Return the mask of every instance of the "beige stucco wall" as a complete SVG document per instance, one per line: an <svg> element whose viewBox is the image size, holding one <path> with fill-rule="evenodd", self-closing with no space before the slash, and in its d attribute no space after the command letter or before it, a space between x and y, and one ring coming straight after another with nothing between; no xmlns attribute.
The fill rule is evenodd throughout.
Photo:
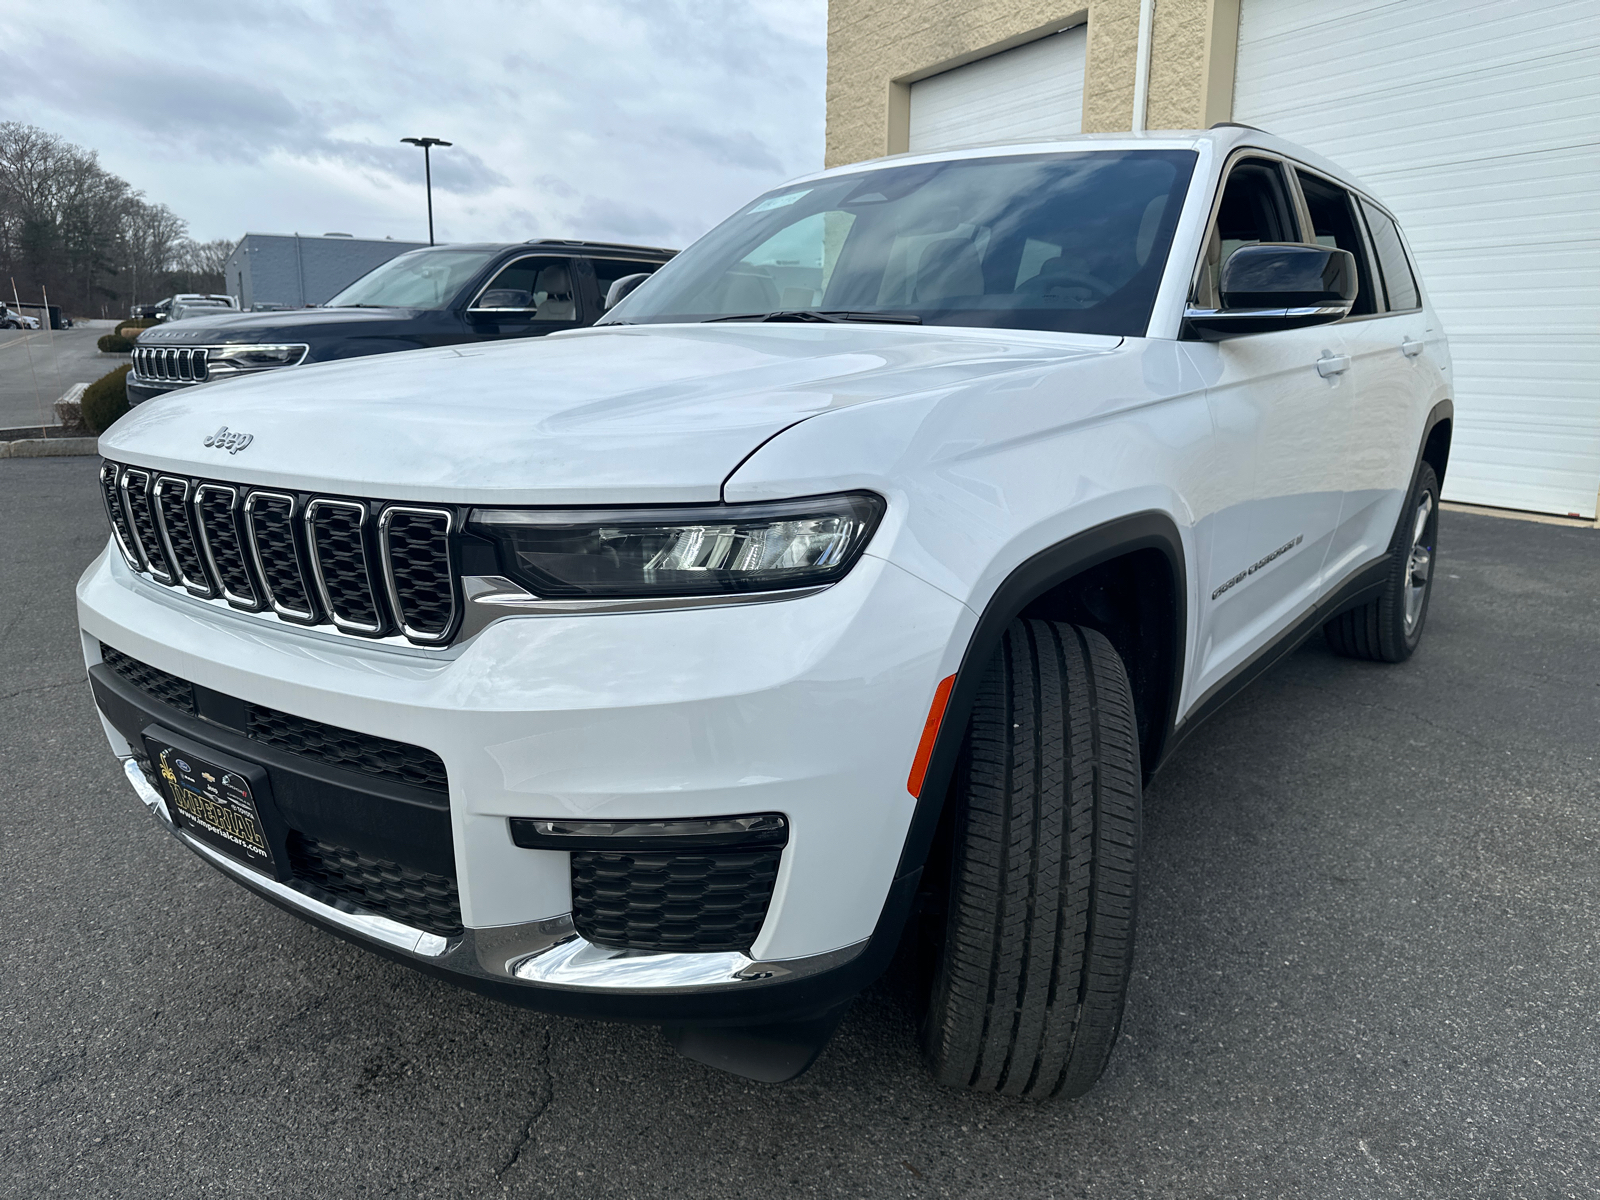
<svg viewBox="0 0 1600 1200"><path fill-rule="evenodd" d="M1083 127L1089 133L1132 128L1140 0L829 0L826 163L832 166L905 150L910 82L1084 22L1088 22ZM1155 0L1146 128L1202 128L1229 116L1239 0Z"/></svg>

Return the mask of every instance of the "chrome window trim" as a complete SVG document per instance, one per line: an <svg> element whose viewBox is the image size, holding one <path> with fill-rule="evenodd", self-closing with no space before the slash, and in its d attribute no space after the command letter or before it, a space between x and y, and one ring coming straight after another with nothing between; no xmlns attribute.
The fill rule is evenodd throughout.
<svg viewBox="0 0 1600 1200"><path fill-rule="evenodd" d="M306 580L293 533L296 499L293 495L273 491L255 490L246 499L243 507L251 557L257 571L257 577L261 584L264 597L274 612L283 619L304 624L315 624L318 614L313 611L301 612L279 602L269 582L260 550L253 515L258 500L276 500L288 502L289 507L288 520L295 568L303 589L310 595L314 594L313 589L306 586Z"/></svg>
<svg viewBox="0 0 1600 1200"><path fill-rule="evenodd" d="M171 534L161 500L169 484L181 489L178 499L187 519L191 516L189 511L191 482L188 478L163 473L157 476L151 487L150 498L152 513L167 561L178 583L192 594L205 598L212 598L216 593L209 579L193 581L184 572L178 555L174 551ZM194 539L194 525L191 519L190 536ZM206 566L202 556L202 572Z"/></svg>
<svg viewBox="0 0 1600 1200"><path fill-rule="evenodd" d="M132 536L132 523L127 512L121 487L121 477L125 468L107 459L102 464L100 472L102 499L108 510L108 520L111 516L110 509L114 503L122 515L122 519ZM112 538L125 562L133 571L143 570L139 551L125 542L116 522L111 520ZM109 485L106 477L110 473Z"/></svg>
<svg viewBox="0 0 1600 1200"><path fill-rule="evenodd" d="M235 538L240 541L241 554L245 559L246 574L250 574L250 561L244 550L244 539L239 538L237 515L239 506L238 490L235 486L207 481L197 486L191 499L191 519L204 561L216 580L221 597L234 607L251 612L259 612L263 605L261 599L239 596L229 590L217 565L203 520L200 515L201 496L209 491L228 494L228 515L234 526ZM259 586L257 579L252 579L252 586Z"/></svg>
<svg viewBox="0 0 1600 1200"><path fill-rule="evenodd" d="M143 566L142 570L148 573L154 580L167 586L176 586L176 578L167 569L158 569L142 539L133 513L132 490L137 490L146 503L150 503L149 492L152 482L152 472L144 468L127 467L122 474L121 490L132 536L138 545ZM134 476L142 477L142 484L136 485L131 483ZM156 524L153 512L152 525ZM159 539L159 526L156 533Z"/></svg>
<svg viewBox="0 0 1600 1200"><path fill-rule="evenodd" d="M306 505L302 515L302 522L306 532L310 561L318 598L335 626L340 629L363 634L381 634L386 626L380 593L371 576L366 533L369 511L367 505L351 501L317 497ZM376 623L364 623L340 615L335 608L322 568L315 524L316 513L324 509L341 509L357 513L356 530L362 553L362 568L377 618Z"/></svg>
<svg viewBox="0 0 1600 1200"><path fill-rule="evenodd" d="M455 529L454 513L446 509L404 505L389 505L384 508L378 520L380 558L386 596L397 624L404 636L417 644L442 645L447 643L457 622L460 602L457 597L454 564L449 562L450 548L449 540ZM389 532L390 520L396 515L443 517L445 522L444 534L447 569L450 576L450 616L441 633L436 635L414 629L409 624L399 598L395 580Z"/></svg>

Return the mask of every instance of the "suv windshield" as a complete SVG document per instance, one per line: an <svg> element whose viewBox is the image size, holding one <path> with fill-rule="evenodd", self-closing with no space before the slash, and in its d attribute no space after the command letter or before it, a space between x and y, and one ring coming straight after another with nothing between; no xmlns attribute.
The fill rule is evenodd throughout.
<svg viewBox="0 0 1600 1200"><path fill-rule="evenodd" d="M835 313L870 321L874 314L932 324L1038 329L1126 336L1144 333L1196 156L1191 150L1139 150L989 157L885 167L778 190L755 201L667 264L601 323L684 322L773 314Z"/></svg>
<svg viewBox="0 0 1600 1200"><path fill-rule="evenodd" d="M429 248L400 255L379 266L327 301L325 307L396 307L436 309L445 307L457 294L499 250Z"/></svg>

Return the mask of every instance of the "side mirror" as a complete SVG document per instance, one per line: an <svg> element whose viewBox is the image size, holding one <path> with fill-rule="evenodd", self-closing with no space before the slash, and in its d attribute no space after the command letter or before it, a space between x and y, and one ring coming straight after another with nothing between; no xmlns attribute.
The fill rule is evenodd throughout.
<svg viewBox="0 0 1600 1200"><path fill-rule="evenodd" d="M621 277L615 280L610 287L605 298L604 307L608 310L612 308L650 277L651 273L647 272L642 272Z"/></svg>
<svg viewBox="0 0 1600 1200"><path fill-rule="evenodd" d="M1358 279L1355 259L1350 252L1330 247L1296 244L1263 244L1238 248L1224 264L1220 283L1221 307L1217 309L1189 308L1185 314L1186 328L1201 340L1216 341L1242 335L1308 327L1341 320L1349 314L1357 293Z"/></svg>

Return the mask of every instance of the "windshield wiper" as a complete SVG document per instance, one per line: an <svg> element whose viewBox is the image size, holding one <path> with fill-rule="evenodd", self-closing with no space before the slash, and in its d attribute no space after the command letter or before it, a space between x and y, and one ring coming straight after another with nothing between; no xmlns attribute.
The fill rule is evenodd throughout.
<svg viewBox="0 0 1600 1200"><path fill-rule="evenodd" d="M810 322L843 323L855 322L874 323L922 324L922 318L916 314L841 310L779 310L765 313L739 314L709 318L703 323L742 321L769 322Z"/></svg>

